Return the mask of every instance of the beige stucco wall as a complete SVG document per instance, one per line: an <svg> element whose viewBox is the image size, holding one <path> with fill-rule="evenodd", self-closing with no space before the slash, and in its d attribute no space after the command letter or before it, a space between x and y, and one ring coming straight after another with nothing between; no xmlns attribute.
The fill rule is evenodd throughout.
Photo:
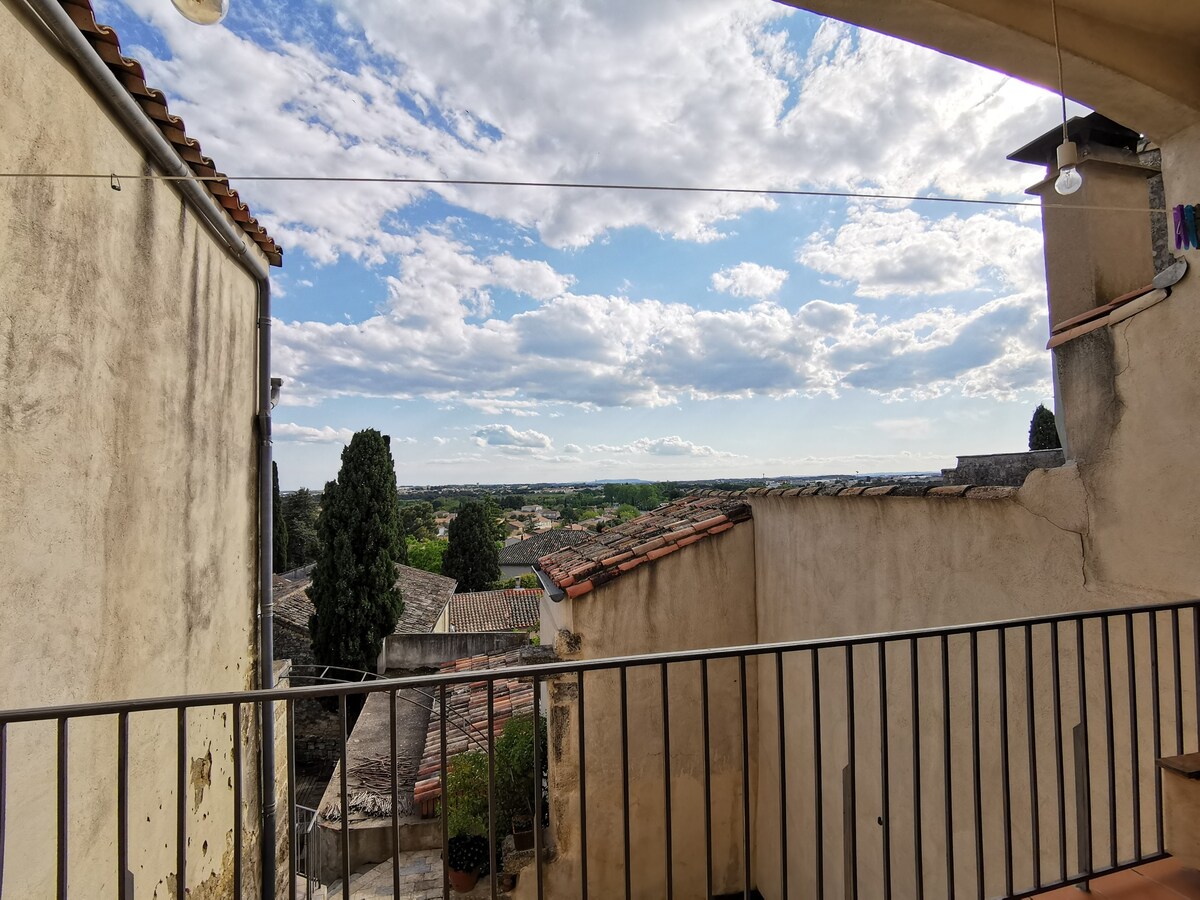
<svg viewBox="0 0 1200 900"><path fill-rule="evenodd" d="M255 284L202 227L170 185L126 180L118 193L104 180L28 179L5 179L0 214L0 576L0 706L11 707L247 688L256 682ZM0 170L8 172L147 172L143 154L34 25L5 0L0 5ZM188 717L189 881L193 898L228 896L232 839L232 761L229 710L197 710ZM82 897L115 895L115 721L106 717L70 727L70 860L72 893ZM174 891L175 715L146 713L131 717L131 863L138 897L169 896ZM5 891L24 898L52 895L54 833L53 728L15 725L11 729ZM246 798L256 795L253 711L245 710L242 732ZM255 827L253 803L244 812L248 832ZM258 859L255 847L246 845L248 867Z"/></svg>
<svg viewBox="0 0 1200 900"><path fill-rule="evenodd" d="M566 658L588 659L658 651L732 645L754 641L754 530L746 524L631 572L569 604L579 649ZM589 885L592 896L624 896L624 882L619 677L615 670L585 675L587 830ZM631 877L634 897L658 900L665 895L664 799L661 673L658 666L628 671ZM670 665L669 679L674 888L676 897L703 897L705 884L704 781L699 663ZM738 890L741 883L742 796L740 683L737 660L712 661L709 671L714 876L716 893ZM580 872L576 684L570 676L551 686L550 796L556 859L546 870L547 897L579 896ZM747 677L750 747L756 746L756 685L752 662ZM750 756L751 800L757 770ZM523 877L521 891L533 889L533 877Z"/></svg>

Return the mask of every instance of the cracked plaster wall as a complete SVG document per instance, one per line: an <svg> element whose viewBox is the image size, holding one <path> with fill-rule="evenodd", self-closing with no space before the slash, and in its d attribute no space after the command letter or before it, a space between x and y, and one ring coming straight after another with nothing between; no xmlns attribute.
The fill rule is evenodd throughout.
<svg viewBox="0 0 1200 900"><path fill-rule="evenodd" d="M118 193L103 181L18 179L7 181L0 216L0 481L0 671L5 673L0 706L15 707L249 688L255 683L256 514L253 428L256 338L254 282L226 255L168 184L128 181ZM145 172L144 155L36 26L6 0L0 0L0 168L10 172ZM72 897L116 896L116 719L100 718L72 723L69 732L69 877ZM130 718L130 864L138 897L170 897L175 889L175 714L143 712ZM54 731L49 725L10 726L4 896L53 896L55 834ZM188 788L188 877L193 897L228 897L232 840L232 732L228 710L196 709L188 715L188 770L204 774ZM252 710L243 711L247 886L254 883L255 748Z"/></svg>

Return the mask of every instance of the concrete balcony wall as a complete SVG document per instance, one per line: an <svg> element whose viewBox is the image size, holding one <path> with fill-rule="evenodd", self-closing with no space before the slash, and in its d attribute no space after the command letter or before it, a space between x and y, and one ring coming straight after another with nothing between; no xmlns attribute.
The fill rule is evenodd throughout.
<svg viewBox="0 0 1200 900"><path fill-rule="evenodd" d="M254 281L197 221L170 183L127 180L117 192L104 180L8 179L0 209L0 397L0 596L0 671L6 673L0 705L18 707L250 688L257 682L255 449L256 297ZM10 172L149 172L145 154L37 25L5 0L0 9L0 169ZM72 896L116 896L116 719L102 718L72 724L69 733L69 877ZM227 710L197 710L188 718L188 881L193 899L229 896L232 873L232 724ZM5 897L46 897L54 894L55 799L53 727L12 725L8 732L8 824L4 879ZM130 865L137 897L175 894L175 716L148 712L130 717ZM239 736L245 765L246 885L256 882L256 722L247 707Z"/></svg>
<svg viewBox="0 0 1200 900"><path fill-rule="evenodd" d="M672 649L691 649L753 642L756 635L754 601L754 530L745 522L722 534L617 578L570 604L578 649L567 658L588 659ZM585 675L587 836L590 895L624 897L623 826L619 677L616 670ZM631 860L633 897L654 900L665 897L664 797L661 674L657 666L628 670ZM669 667L674 890L677 898L705 895L704 779L699 663ZM709 682L715 890L722 893L740 890L742 843L741 684L736 660L710 662ZM575 678L556 678L550 689L550 760L551 833L558 855L546 869L546 897L578 897L580 869L578 721ZM757 676L752 660L746 677L750 746L757 746ZM518 897L534 896L531 872L521 878ZM757 774L753 751L750 758L751 803Z"/></svg>

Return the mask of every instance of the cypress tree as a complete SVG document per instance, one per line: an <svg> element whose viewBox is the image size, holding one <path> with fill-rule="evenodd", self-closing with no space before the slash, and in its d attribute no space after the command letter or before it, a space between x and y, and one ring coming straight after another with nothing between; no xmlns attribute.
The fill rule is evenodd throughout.
<svg viewBox="0 0 1200 900"><path fill-rule="evenodd" d="M305 488L301 488L283 500L282 513L287 535L287 555L289 566L293 568L304 566L315 560L319 549L316 528L319 509L312 493Z"/></svg>
<svg viewBox="0 0 1200 900"><path fill-rule="evenodd" d="M273 572L280 573L288 570L288 561L287 557L288 539L286 522L282 514L282 506L279 485L277 464L272 460L273 493L272 508L273 538Z"/></svg>
<svg viewBox="0 0 1200 900"><path fill-rule="evenodd" d="M484 504L472 501L464 504L456 517L449 525L448 544L442 562L442 573L458 581L457 592L469 592L487 590L500 576L498 545L494 538L492 526Z"/></svg>
<svg viewBox="0 0 1200 900"><path fill-rule="evenodd" d="M1061 448L1061 444L1056 426L1054 413L1039 403L1032 416L1029 432L1029 451L1044 450Z"/></svg>
<svg viewBox="0 0 1200 900"><path fill-rule="evenodd" d="M309 623L314 655L318 663L373 671L383 637L392 632L403 609L395 566L406 558L399 522L397 488L393 460L381 433L372 429L357 432L342 453L342 463L337 480L327 483L317 524L320 549L308 594L316 610Z"/></svg>

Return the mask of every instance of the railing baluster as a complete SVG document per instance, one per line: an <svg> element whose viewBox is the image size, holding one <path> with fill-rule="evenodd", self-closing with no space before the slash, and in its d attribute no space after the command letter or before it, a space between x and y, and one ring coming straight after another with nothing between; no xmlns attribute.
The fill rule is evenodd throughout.
<svg viewBox="0 0 1200 900"><path fill-rule="evenodd" d="M821 714L820 665L819 650L810 650L812 693L812 725L814 757L815 866L816 898L820 900L824 899L824 847L823 782Z"/></svg>
<svg viewBox="0 0 1200 900"><path fill-rule="evenodd" d="M389 693L389 747L392 844L392 882L393 894L399 894L400 878L399 804L397 736L397 692L393 688Z"/></svg>
<svg viewBox="0 0 1200 900"><path fill-rule="evenodd" d="M621 733L623 813L623 857L625 897L629 900L632 896L630 822L629 810L630 800L628 713L628 699L627 668L623 666L619 670ZM707 696L704 700L705 713L707 714Z"/></svg>
<svg viewBox="0 0 1200 900"><path fill-rule="evenodd" d="M187 896L187 879L186 875L187 857L187 797L188 775L187 736L187 707L179 706L177 713L176 810L176 896L182 898Z"/></svg>
<svg viewBox="0 0 1200 900"><path fill-rule="evenodd" d="M1086 661L1086 651L1085 636L1082 618L1076 618L1077 671L1080 720L1079 724L1081 739L1080 760L1083 784L1082 789L1082 804L1084 820L1080 827L1087 841L1081 846L1086 848L1087 860L1081 860L1083 871L1090 876L1095 871L1094 860L1092 801L1090 755L1090 735L1087 696ZM1077 794L1081 789L1077 782L1076 787Z"/></svg>
<svg viewBox="0 0 1200 900"><path fill-rule="evenodd" d="M1194 697L1196 709L1196 732L1197 740L1196 749L1200 752L1200 603L1191 607L1192 615L1193 645L1193 657Z"/></svg>
<svg viewBox="0 0 1200 900"><path fill-rule="evenodd" d="M297 900L297 890L296 883L298 864L297 844L299 831L297 826L295 728L294 701L290 698L285 701L285 714L286 742L288 758L287 763L287 808L289 835L288 845L289 865L289 900ZM311 867L306 861L306 869L310 871ZM311 873L306 870L306 877Z"/></svg>
<svg viewBox="0 0 1200 900"><path fill-rule="evenodd" d="M663 768L665 825L664 829L665 849L666 896L669 900L673 899L672 816L670 737L670 724L669 681L667 664L663 663L660 668L662 706Z"/></svg>
<svg viewBox="0 0 1200 900"><path fill-rule="evenodd" d="M784 660L783 653L779 651L776 655L776 715L778 724L779 792L781 883L780 896L786 898L788 894L788 868L789 854L787 813L788 809L787 796L787 781L786 774L788 766L786 747L786 719L784 695L785 691L784 678Z"/></svg>
<svg viewBox="0 0 1200 900"><path fill-rule="evenodd" d="M243 765L241 737L241 702L235 702L232 706L233 775L234 857L233 868L234 897L241 898L243 849L242 770Z"/></svg>
<svg viewBox="0 0 1200 900"><path fill-rule="evenodd" d="M846 817L848 832L847 838L849 843L847 862L850 886L850 897L858 898L857 829L856 771L855 762L856 743L855 734L855 702L853 656L854 646L848 643L845 650L847 713L847 770Z"/></svg>
<svg viewBox="0 0 1200 900"><path fill-rule="evenodd" d="M752 888L751 845L749 748L746 655L738 656L739 666L741 728L742 757L741 761L742 783L743 864L743 892L745 900L749 900Z"/></svg>
<svg viewBox="0 0 1200 900"><path fill-rule="evenodd" d="M1128 676L1130 742L1131 760L1131 793L1134 847L1134 858L1139 861L1143 855L1143 843L1142 836L1139 749L1140 734L1138 714L1136 648L1132 614L1124 614L1125 624Z"/></svg>
<svg viewBox="0 0 1200 900"><path fill-rule="evenodd" d="M542 771L547 761L542 758L541 742L544 731L541 721L540 685L538 677L535 673L532 680L533 699L533 716L535 735L533 755L534 761L534 842L536 887L538 900L542 900L544 890L543 855L543 776ZM629 802L626 795L626 814Z"/></svg>
<svg viewBox="0 0 1200 900"><path fill-rule="evenodd" d="M969 635L970 671L971 718L973 765L973 806L977 897L982 900L985 894L985 879L981 790L980 735L979 706L978 631L972 630Z"/></svg>
<svg viewBox="0 0 1200 900"><path fill-rule="evenodd" d="M339 778L341 811L340 822L340 836L342 883L342 897L347 900L351 897L350 879L351 875L349 839L349 820L350 814L348 796L348 752L347 748L348 732L347 712L348 694L339 694L339 745L340 769Z"/></svg>
<svg viewBox="0 0 1200 900"><path fill-rule="evenodd" d="M702 737L703 741L704 771L704 810L706 869L706 897L711 898L713 894L712 800L709 691L709 680L708 660L704 658L701 662Z"/></svg>
<svg viewBox="0 0 1200 900"><path fill-rule="evenodd" d="M117 895L120 900L129 900L127 880L129 845L128 821L129 733L128 712L118 713L117 795Z"/></svg>
<svg viewBox="0 0 1200 900"><path fill-rule="evenodd" d="M8 762L7 739L7 723L0 721L0 896L3 896L4 873L5 863L5 847L7 832L7 790L8 786L7 767Z"/></svg>
<svg viewBox="0 0 1200 900"><path fill-rule="evenodd" d="M581 899L586 900L588 894L588 860L586 794L586 748L585 725L585 689L583 673L581 669L577 674L578 755L580 816Z"/></svg>
<svg viewBox="0 0 1200 900"><path fill-rule="evenodd" d="M1013 869L1011 803L1011 783L1008 708L1007 663L1007 634L1004 628L996 629L999 700L999 719L1002 789L1002 809L1005 887L1006 896L1013 895Z"/></svg>
<svg viewBox="0 0 1200 900"><path fill-rule="evenodd" d="M924 897L921 765L920 732L919 668L918 643L914 637L909 642L910 657L909 655L912 725L913 806L915 896Z"/></svg>
<svg viewBox="0 0 1200 900"><path fill-rule="evenodd" d="M1059 653L1059 633L1058 622L1053 622L1051 628L1052 698L1054 725L1053 735L1055 748L1058 825L1058 845L1061 880L1065 881L1068 877L1066 841L1065 771L1062 741L1061 673Z"/></svg>
<svg viewBox="0 0 1200 900"><path fill-rule="evenodd" d="M881 641L877 644L879 692L881 792L883 876L884 898L890 900L892 890L890 842L890 790L887 685L887 670L886 643Z"/></svg>
<svg viewBox="0 0 1200 900"><path fill-rule="evenodd" d="M487 681L487 746L488 780L488 830L489 852L489 876L491 900L497 900L498 888L497 855L496 851L497 835L496 819L497 807L495 789L495 763L494 744L495 740L494 693L495 681L490 677Z"/></svg>
<svg viewBox="0 0 1200 900"><path fill-rule="evenodd" d="M56 789L57 811L57 875L56 880L58 900L66 900L68 892L68 719L60 716L57 721L57 768Z"/></svg>
<svg viewBox="0 0 1200 900"><path fill-rule="evenodd" d="M1109 618L1105 617L1101 620L1103 645L1102 652L1102 662L1104 683L1106 751L1107 762L1108 819L1108 833L1110 848L1110 867L1115 869L1118 865L1116 797L1116 776L1113 707L1113 699Z"/></svg>
<svg viewBox="0 0 1200 900"><path fill-rule="evenodd" d="M1161 702L1160 689L1157 614L1154 610L1148 613L1151 669L1153 756L1156 761L1162 756L1161 745ZM1162 779L1161 769L1155 764L1154 774L1155 788L1156 852L1161 854L1164 850Z"/></svg>
<svg viewBox="0 0 1200 900"><path fill-rule="evenodd" d="M946 856L947 898L953 900L955 895L953 808L951 735L951 713L948 639L944 633L940 638L940 668L942 683L943 741L943 788Z"/></svg>
<svg viewBox="0 0 1200 900"><path fill-rule="evenodd" d="M1180 621L1178 608L1174 608L1170 611L1172 636L1174 691L1174 705L1176 733L1176 754L1182 754L1184 750L1183 709L1181 655Z"/></svg>
<svg viewBox="0 0 1200 900"><path fill-rule="evenodd" d="M1032 875L1035 888L1041 886L1041 840L1037 750L1036 736L1032 642L1032 626L1026 625L1024 629L1024 657L1026 694L1025 698L1027 745L1030 788Z"/></svg>
<svg viewBox="0 0 1200 900"><path fill-rule="evenodd" d="M443 854L443 871L442 886L443 900L449 900L450 893L448 851L448 817L449 813L447 731L447 721L449 713L447 701L447 686L442 683L439 687L439 741L440 813Z"/></svg>

